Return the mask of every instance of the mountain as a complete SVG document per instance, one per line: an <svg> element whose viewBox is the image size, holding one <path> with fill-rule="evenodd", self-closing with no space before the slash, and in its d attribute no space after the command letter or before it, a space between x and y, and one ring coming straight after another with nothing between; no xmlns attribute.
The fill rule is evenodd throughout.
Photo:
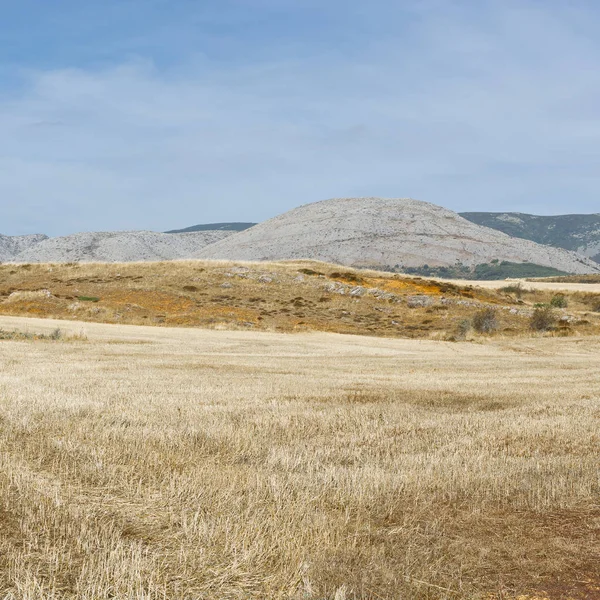
<svg viewBox="0 0 600 600"><path fill-rule="evenodd" d="M256 223L236 222L231 222L229 223L217 223L196 225L183 229L167 231L166 233L172 234L179 233L184 233L202 231L215 231L213 230L236 232L243 231L257 224Z"/></svg>
<svg viewBox="0 0 600 600"><path fill-rule="evenodd" d="M0 234L0 262L12 261L19 253L32 247L49 238L42 234L38 234L19 236L6 236Z"/></svg>
<svg viewBox="0 0 600 600"><path fill-rule="evenodd" d="M122 262L167 260L189 258L202 247L220 240L231 233L226 231L208 231L178 234L170 234L145 231L126 231L124 232L99 232L79 233L57 238L49 238L17 254L13 259L18 262Z"/></svg>
<svg viewBox="0 0 600 600"><path fill-rule="evenodd" d="M475 224L449 210L432 204L411 199L356 198L340 198L304 205L204 248L194 256L199 258L249 260L315 259L352 266L378 268L463 265L472 266L493 261L526 262L572 273L589 273L600 272L600 265L575 253L508 236L504 233Z"/></svg>
<svg viewBox="0 0 600 600"><path fill-rule="evenodd" d="M541 244L545 244L578 252L600 263L600 214L574 214L555 216L541 216L519 213L505 213L467 212L460 215L474 223L501 231L515 237L527 239Z"/></svg>

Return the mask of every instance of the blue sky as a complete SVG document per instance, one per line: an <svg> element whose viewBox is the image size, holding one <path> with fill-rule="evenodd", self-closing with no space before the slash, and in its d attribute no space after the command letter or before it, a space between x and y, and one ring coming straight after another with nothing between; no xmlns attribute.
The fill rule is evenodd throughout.
<svg viewBox="0 0 600 600"><path fill-rule="evenodd" d="M600 211L600 5L586 0L405 0L175 0L0 0L0 179L1 233L12 234L43 232L53 235L89 230L143 229L162 230L203 222L262 220L304 203L340 196L416 197L457 210L514 210L544 214Z"/></svg>

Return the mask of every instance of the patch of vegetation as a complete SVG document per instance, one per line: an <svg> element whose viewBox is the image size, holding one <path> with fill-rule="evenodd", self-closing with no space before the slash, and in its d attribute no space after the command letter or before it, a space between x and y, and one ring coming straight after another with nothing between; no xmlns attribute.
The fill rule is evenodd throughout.
<svg viewBox="0 0 600 600"><path fill-rule="evenodd" d="M535 308L529 324L531 329L535 331L548 331L554 329L557 321L557 316L552 306L544 305L540 305Z"/></svg>
<svg viewBox="0 0 600 600"><path fill-rule="evenodd" d="M518 299L522 298L524 294L529 292L529 290L524 289L521 283L516 283L518 284L513 284L509 285L499 288L500 292L508 294L512 294Z"/></svg>
<svg viewBox="0 0 600 600"><path fill-rule="evenodd" d="M552 298L550 302L551 306L555 307L556 308L566 308L568 305L568 300L564 294L557 294L552 297Z"/></svg>
<svg viewBox="0 0 600 600"><path fill-rule="evenodd" d="M494 308L486 307L476 312L472 320L473 328L479 333L492 333L498 329L498 321L497 312Z"/></svg>
<svg viewBox="0 0 600 600"><path fill-rule="evenodd" d="M354 273L350 272L334 272L330 274L330 278L345 281L350 283L354 283L359 284L364 282L364 279Z"/></svg>
<svg viewBox="0 0 600 600"><path fill-rule="evenodd" d="M550 267L529 263L517 263L505 261L494 261L470 267L459 263L451 267L438 267L426 265L419 267L401 267L397 265L393 268L397 272L402 272L409 275L417 275L427 277L435 277L449 279L494 280L499 280L513 278L535 278L567 275L566 273Z"/></svg>
<svg viewBox="0 0 600 600"><path fill-rule="evenodd" d="M93 302L95 303L100 301L100 298L98 297L86 296L79 296L76 298L80 301L85 302Z"/></svg>
<svg viewBox="0 0 600 600"><path fill-rule="evenodd" d="M39 340L52 341L59 341L65 339L65 336L60 328L57 328L49 334L34 333L17 331L16 330L10 331L0 329L0 340L23 341L35 341Z"/></svg>
<svg viewBox="0 0 600 600"><path fill-rule="evenodd" d="M464 340L472 327L472 323L469 319L461 320L457 326L456 331L454 338L456 340Z"/></svg>
<svg viewBox="0 0 600 600"><path fill-rule="evenodd" d="M322 275L324 274L319 272L308 268L303 268L298 270L298 272L306 275L313 276L317 276Z"/></svg>

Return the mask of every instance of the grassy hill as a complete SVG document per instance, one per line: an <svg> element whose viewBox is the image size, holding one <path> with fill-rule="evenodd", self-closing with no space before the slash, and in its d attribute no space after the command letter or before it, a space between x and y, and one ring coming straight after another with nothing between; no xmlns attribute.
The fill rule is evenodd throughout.
<svg viewBox="0 0 600 600"><path fill-rule="evenodd" d="M553 216L541 216L519 213L503 213L468 212L460 213L462 217L474 223L501 231L515 237L531 240L538 243L580 252L600 263L600 214L593 214L585 215L577 214Z"/></svg>
<svg viewBox="0 0 600 600"><path fill-rule="evenodd" d="M0 314L125 324L174 326L284 332L321 331L387 337L450 339L483 308L492 307L497 310L499 332L505 335L529 334L529 321L534 305L551 303L553 290L522 294L518 298L508 289L486 289L462 282L458 284L383 272L351 269L319 262L240 263L230 262L175 261L152 263L115 263L0 265ZM595 311L600 302L600 294L576 292L568 296L568 308L573 314L594 312L575 326L578 333L599 333L600 314Z"/></svg>

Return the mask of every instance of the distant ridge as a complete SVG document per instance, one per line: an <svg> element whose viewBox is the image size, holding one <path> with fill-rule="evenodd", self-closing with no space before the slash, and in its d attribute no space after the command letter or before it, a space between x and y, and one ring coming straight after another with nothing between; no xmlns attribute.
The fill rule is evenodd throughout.
<svg viewBox="0 0 600 600"><path fill-rule="evenodd" d="M48 236L41 234L35 234L19 236L8 236L0 234L0 262L9 261L13 260L19 253L23 252L48 239Z"/></svg>
<svg viewBox="0 0 600 600"><path fill-rule="evenodd" d="M84 232L61 237L45 239L21 252L11 259L16 262L36 263L43 262L127 262L173 260L188 258L204 246L216 242L231 234L225 231L216 231L212 230L169 235L165 233L160 233L145 231L97 232Z"/></svg>
<svg viewBox="0 0 600 600"><path fill-rule="evenodd" d="M182 229L166 231L165 233L173 234L182 233L186 233L202 231L226 231L239 232L248 229L257 223L235 222L228 222L225 223L201 224Z"/></svg>
<svg viewBox="0 0 600 600"><path fill-rule="evenodd" d="M506 212L464 212L461 216L474 223L501 231L512 236L540 243L578 252L600 263L600 214L573 214L554 216L540 216L522 213Z"/></svg>
<svg viewBox="0 0 600 600"><path fill-rule="evenodd" d="M235 260L266 260L311 259L357 267L367 267L399 270L428 266L451 267L458 265L469 267L492 262L529 263L565 272L580 274L600 272L600 265L579 254L513 237L490 228L474 224L450 210L429 203L407 198L336 198L302 206L203 248L195 256L199 258Z"/></svg>

